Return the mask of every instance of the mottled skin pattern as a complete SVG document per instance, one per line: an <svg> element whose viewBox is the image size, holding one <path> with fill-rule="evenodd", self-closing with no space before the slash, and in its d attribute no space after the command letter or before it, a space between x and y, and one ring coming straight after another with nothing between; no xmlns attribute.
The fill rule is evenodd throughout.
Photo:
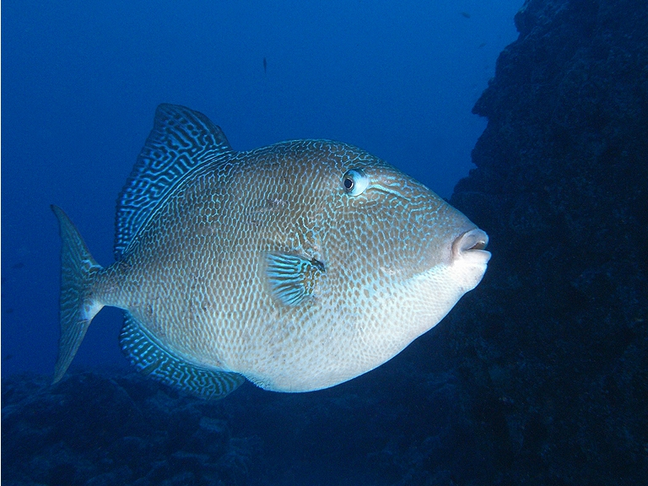
<svg viewBox="0 0 648 486"><path fill-rule="evenodd" d="M384 363L441 320L463 294L479 284L490 254L482 250L488 239L467 218L422 185L382 161L354 147L336 142L312 140L282 143L248 152L233 152L230 158L196 168L173 192L136 235L118 262L100 271L92 292L99 303L126 309L162 344L191 363L239 373L265 389L296 392L326 388L348 380ZM268 255L272 253L285 253L323 262L325 270L312 275L312 295L295 305L288 305L275 295L268 280ZM354 196L345 189L343 178L348 169L362 169L369 183L362 193ZM469 237L460 237L473 229Z"/></svg>

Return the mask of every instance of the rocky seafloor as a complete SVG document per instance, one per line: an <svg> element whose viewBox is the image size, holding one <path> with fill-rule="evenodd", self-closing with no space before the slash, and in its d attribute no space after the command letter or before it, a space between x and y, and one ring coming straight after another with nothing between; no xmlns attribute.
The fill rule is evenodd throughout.
<svg viewBox="0 0 648 486"><path fill-rule="evenodd" d="M127 370L73 372L53 387L46 378L23 375L4 380L2 389L2 465L3 485L45 484L50 485L111 485L115 484L154 485L425 484L451 484L453 476L460 484L471 480L483 459L470 457L476 442L456 404L459 400L456 377L451 372L402 370L400 366L389 366L370 379L363 378L329 390L306 394L282 394L265 392L248 383L224 400L209 401L185 395ZM459 463L472 465L467 472L454 471Z"/></svg>
<svg viewBox="0 0 648 486"><path fill-rule="evenodd" d="M385 366L349 383L321 392L293 395L264 392L248 384L223 401L210 402L189 397L123 370L73 372L54 387L44 377L20 375L2 380L2 480L5 485L159 484L576 485L648 485L648 3L644 0L528 0L515 19L520 37L500 55L495 76L473 110L489 121L472 154L477 168L458 184L450 201L490 234L493 257L482 285L464 298L446 320Z"/></svg>

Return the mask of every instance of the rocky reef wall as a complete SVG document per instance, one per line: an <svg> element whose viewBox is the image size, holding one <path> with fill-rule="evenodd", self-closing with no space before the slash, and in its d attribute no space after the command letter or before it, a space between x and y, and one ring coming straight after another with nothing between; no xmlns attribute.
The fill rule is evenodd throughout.
<svg viewBox="0 0 648 486"><path fill-rule="evenodd" d="M471 154L477 167L457 185L450 201L490 234L493 256L485 280L459 312L451 314L441 330L450 354L460 358L467 410L478 432L483 450L494 456L497 480L507 484L644 484L648 475L648 4L643 0L528 0L515 18L519 39L504 50L498 59L496 75L474 107L474 113L488 118L488 125Z"/></svg>

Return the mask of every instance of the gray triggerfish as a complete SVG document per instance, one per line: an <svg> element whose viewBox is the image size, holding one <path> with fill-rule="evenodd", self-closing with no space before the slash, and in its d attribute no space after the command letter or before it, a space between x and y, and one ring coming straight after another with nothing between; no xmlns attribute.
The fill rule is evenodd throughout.
<svg viewBox="0 0 648 486"><path fill-rule="evenodd" d="M181 106L162 104L156 111L154 126L119 197L116 216L115 263L103 268L94 260L72 222L60 208L51 206L60 224L62 243L62 270L60 308L61 334L54 383L62 378L73 359L94 316L106 305L123 309L126 319L119 338L123 351L135 368L155 379L203 397L222 398L248 379L265 390L303 392L331 387L370 371L395 356L416 338L438 324L464 294L481 282L489 260L486 233L429 189L378 158L349 144L326 140L294 140L249 151L233 151L221 129L202 114Z"/></svg>

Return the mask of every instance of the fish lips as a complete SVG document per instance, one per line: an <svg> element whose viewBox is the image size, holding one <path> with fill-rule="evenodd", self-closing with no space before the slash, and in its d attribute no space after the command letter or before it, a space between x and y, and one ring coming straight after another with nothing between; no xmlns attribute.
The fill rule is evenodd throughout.
<svg viewBox="0 0 648 486"><path fill-rule="evenodd" d="M488 235L482 230L478 228L474 228L459 235L452 243L452 254L453 260L461 260L465 263L477 266L486 266L491 257L491 253L485 250L489 240Z"/></svg>

